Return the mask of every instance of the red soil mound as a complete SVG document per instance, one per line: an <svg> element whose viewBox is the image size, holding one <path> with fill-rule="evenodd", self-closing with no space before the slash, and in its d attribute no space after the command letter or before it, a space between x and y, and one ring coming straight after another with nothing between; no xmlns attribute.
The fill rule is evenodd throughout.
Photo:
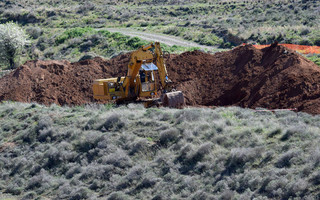
<svg viewBox="0 0 320 200"><path fill-rule="evenodd" d="M180 55L174 55L166 62L169 76L176 85L176 89L183 91L188 105L222 106L233 105L252 108L263 107L271 109L280 108L296 108L300 111L316 114L320 114L320 70L318 66L293 51L281 46L276 45L260 50L249 45L239 47L227 52L217 53L213 55L197 51L184 53ZM94 79L125 76L130 55L126 54L110 60L104 60L100 58L73 63L65 61L29 61L10 74L0 79L0 100L10 100L26 102L37 102L45 104L55 103L61 105L75 105L93 102L91 84Z"/></svg>
<svg viewBox="0 0 320 200"><path fill-rule="evenodd" d="M97 57L97 58L90 60L86 60L76 63L71 63L67 61L29 61L11 73L0 79L0 100L9 100L25 102L36 102L48 105L54 103L60 105L76 105L94 102L91 85L94 79L109 77L116 77L120 74L125 75L128 55L120 56L112 60L107 61Z"/></svg>
<svg viewBox="0 0 320 200"><path fill-rule="evenodd" d="M184 91L187 102L192 105L218 105L222 106L233 105L252 108L261 107L272 109L281 108L296 108L300 111L312 113L320 113L320 68L316 65L293 51L281 46L274 46L259 50L250 45L237 47L231 51L211 55L199 52L187 52L180 55L171 60L167 65L171 76L177 84L177 89Z"/></svg>

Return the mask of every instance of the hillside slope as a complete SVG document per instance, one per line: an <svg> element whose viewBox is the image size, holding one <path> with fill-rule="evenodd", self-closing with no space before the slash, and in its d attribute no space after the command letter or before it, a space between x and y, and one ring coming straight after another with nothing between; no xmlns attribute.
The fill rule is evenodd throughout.
<svg viewBox="0 0 320 200"><path fill-rule="evenodd" d="M109 1L91 0L93 1L58 0L54 1L44 0L40 2L34 0L26 1L19 0L15 1L0 1L0 22L13 21L25 26L34 27L38 26L45 29L58 28L83 27L87 26L94 27L133 27L141 30L146 29L156 32L160 32L181 37L185 39L194 41L203 45L218 45L228 47L232 45L238 45L244 42L257 42L263 44L269 44L275 40L277 40L282 43L288 43L312 45L319 45L319 11L320 2L315 0L311 1L299 0L290 1L286 0L265 1L247 0L220 1L216 0L194 0L184 1L170 0L156 1L152 0L138 1Z"/></svg>
<svg viewBox="0 0 320 200"><path fill-rule="evenodd" d="M313 116L304 113L284 112L261 112L233 107L213 109L194 108L181 110L171 109L146 109L138 105L129 104L128 107L108 108L101 105L93 105L82 107L62 107L54 105L48 107L36 104L14 103L0 103L0 192L17 195L18 199L34 199L39 198L62 199L222 199L252 199L256 198L287 199L295 197L306 199L316 199L320 197L319 169L320 165L319 149L320 135L319 115Z"/></svg>
<svg viewBox="0 0 320 200"><path fill-rule="evenodd" d="M315 114L320 113L320 89L319 85L320 79L320 70L318 66L296 53L284 47L275 45L259 50L250 45L240 46L230 51L218 53L213 55L198 51L188 52L178 55L173 55L166 62L169 74L177 89L184 92L187 105L224 106L234 105L249 108L263 107L271 109L278 108L297 108L298 110ZM9 100L27 102L36 102L48 105L54 103L61 105L77 105L94 102L91 86L94 79L125 76L130 54L124 54L110 60L104 60L100 58L73 63L65 61L29 61L10 74L0 79L0 100Z"/></svg>

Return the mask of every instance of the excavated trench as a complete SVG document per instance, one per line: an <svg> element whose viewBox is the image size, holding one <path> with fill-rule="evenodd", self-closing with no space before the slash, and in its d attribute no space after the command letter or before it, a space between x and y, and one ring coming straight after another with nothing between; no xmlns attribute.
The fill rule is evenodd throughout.
<svg viewBox="0 0 320 200"><path fill-rule="evenodd" d="M177 90L183 91L187 105L196 106L228 106L232 105L248 108L264 107L270 109L279 109L296 108L300 111L316 114L320 114L320 69L317 65L295 52L284 47L275 44L260 50L250 45L240 46L229 51L212 54L205 53L200 51L186 52L179 55L172 55L166 62L169 75ZM0 79L0 100L8 100L24 102L36 102L48 105L54 103L60 105L77 105L96 102L93 98L91 86L94 79L125 76L130 54L125 54L110 60L105 60L101 58L96 58L75 63L71 63L67 61L29 61L12 72Z"/></svg>

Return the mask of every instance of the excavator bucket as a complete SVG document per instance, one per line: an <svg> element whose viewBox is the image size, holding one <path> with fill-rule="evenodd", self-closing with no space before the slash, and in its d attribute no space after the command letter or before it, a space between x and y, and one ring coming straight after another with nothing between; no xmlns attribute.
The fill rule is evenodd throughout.
<svg viewBox="0 0 320 200"><path fill-rule="evenodd" d="M177 91L173 92L165 93L162 99L162 105L166 107L175 108L183 108L185 104L183 93L180 91Z"/></svg>

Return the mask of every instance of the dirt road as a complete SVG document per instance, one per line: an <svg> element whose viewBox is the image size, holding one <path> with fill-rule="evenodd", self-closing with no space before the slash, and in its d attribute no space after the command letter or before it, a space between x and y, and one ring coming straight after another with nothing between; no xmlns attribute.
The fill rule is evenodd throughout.
<svg viewBox="0 0 320 200"><path fill-rule="evenodd" d="M172 46L174 45L186 47L198 47L203 50L212 51L217 52L215 51L219 51L216 47L201 45L191 41L184 40L180 38L172 36L164 35L165 34L151 33L134 30L129 28L107 28L108 31L113 32L119 32L125 35L127 35L133 37L138 37L145 40L152 41L158 41L161 43L168 44L166 45Z"/></svg>

